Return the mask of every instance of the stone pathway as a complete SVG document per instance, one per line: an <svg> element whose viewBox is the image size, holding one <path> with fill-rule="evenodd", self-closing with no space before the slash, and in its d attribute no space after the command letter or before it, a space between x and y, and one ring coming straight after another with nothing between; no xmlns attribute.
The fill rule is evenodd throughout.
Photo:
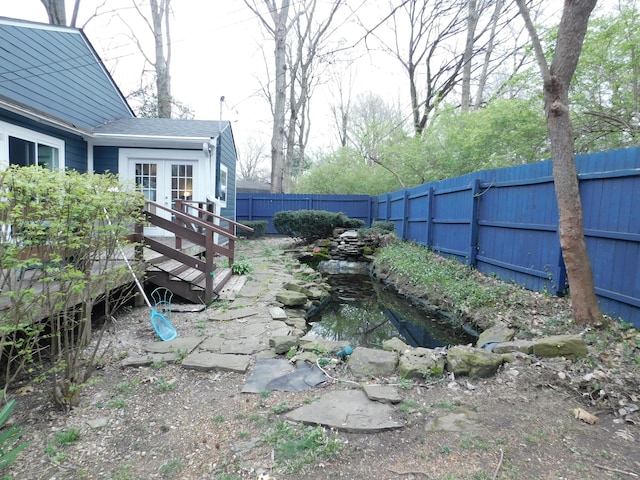
<svg viewBox="0 0 640 480"><path fill-rule="evenodd" d="M291 268L292 257L285 253L281 258L261 259L257 252L251 252L251 263L255 270L250 275L234 279L222 293L223 299L229 301L228 308L223 311L208 309L196 314L207 320L201 336L180 336L180 324L174 325L179 333L177 338L168 342L156 341L143 345L140 353L132 353L123 360L122 367L139 367L161 362L179 362L183 368L201 371L227 371L246 375L247 383L243 392L258 393L269 386L281 391L299 391L307 381L310 388L329 379L315 365L300 358L295 366L276 353L273 340L297 339L305 328L304 311L300 308L282 308L280 300L284 285L294 280ZM354 384L352 390L337 391L322 395L312 408L305 406L288 413L288 418L305 424L320 425L353 432L375 432L402 427L390 402L396 402L400 396L393 386L381 391L373 389L370 396ZM251 378L257 367L259 376L269 377L269 382L263 385ZM296 264L302 274L315 275L315 271ZM327 349L337 351L346 344L333 342ZM311 339L312 343L317 344L319 339ZM280 361L291 366L287 369Z"/></svg>

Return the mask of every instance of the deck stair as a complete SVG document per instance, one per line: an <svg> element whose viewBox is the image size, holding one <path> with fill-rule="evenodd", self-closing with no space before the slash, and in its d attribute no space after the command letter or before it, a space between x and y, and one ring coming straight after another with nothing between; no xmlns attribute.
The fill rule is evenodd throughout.
<svg viewBox="0 0 640 480"><path fill-rule="evenodd" d="M243 225L212 213L209 205L204 202L177 201L175 211L154 202L147 201L145 207L145 216L148 223L170 233L172 235L159 238L144 235L142 226L137 227L138 239L144 246L144 257L147 264L147 281L159 287L164 287L191 302L207 304L216 299L232 277L236 228L252 230ZM218 268L225 263L228 267Z"/></svg>

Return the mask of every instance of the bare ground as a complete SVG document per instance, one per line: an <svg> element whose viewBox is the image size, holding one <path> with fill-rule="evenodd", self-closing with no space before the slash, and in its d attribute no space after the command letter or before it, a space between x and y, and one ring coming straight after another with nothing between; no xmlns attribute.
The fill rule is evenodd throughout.
<svg viewBox="0 0 640 480"><path fill-rule="evenodd" d="M145 307L117 317L117 324L108 326L106 344L111 344L94 382L83 390L81 406L66 413L47 401L45 385L25 381L13 385L9 394L19 402L11 421L22 426L29 446L3 475L16 479L259 479L511 479L577 479L640 478L640 419L632 405L640 405L640 336L635 329L623 329L607 323L584 334L590 345L588 358L576 363L563 359L540 360L528 357L506 366L490 379L444 378L410 386L396 378L370 379L382 383L401 383L402 402L396 406L396 413L407 423L403 429L369 435L327 431L325 438L340 441L340 451L327 457L310 448L315 454L303 460L304 449L297 452L301 467L265 440L288 410L307 404L331 389L358 388L346 381L329 382L304 393L240 394L246 375L221 372L195 372L170 364L138 369L121 369L121 357L153 339L148 322L148 311ZM522 291L521 310L496 314L521 326L526 335L578 331L565 320L570 317L568 301ZM290 262L282 250L282 239L243 243L240 247L258 270L270 271L270 264ZM227 307L221 303L201 313L174 313L173 320L181 335L197 335L213 309ZM574 417L577 407L597 416L598 423L591 424ZM337 379L351 379L345 366L339 365L330 374ZM207 328L228 332L232 322L208 322ZM67 432L79 433L79 439L68 443L61 440ZM462 431L442 431L444 418L457 419L448 429Z"/></svg>

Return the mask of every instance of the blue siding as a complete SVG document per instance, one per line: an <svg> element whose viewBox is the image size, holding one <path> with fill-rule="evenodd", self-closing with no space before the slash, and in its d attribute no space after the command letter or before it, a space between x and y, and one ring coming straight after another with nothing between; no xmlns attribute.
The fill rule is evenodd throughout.
<svg viewBox="0 0 640 480"><path fill-rule="evenodd" d="M228 171L226 207L221 210L221 216L236 221L236 171L237 153L231 128L225 128L221 134L221 164L227 166Z"/></svg>
<svg viewBox="0 0 640 480"><path fill-rule="evenodd" d="M118 173L118 165L119 151L118 147L104 146L97 146L93 148L94 158L94 171L97 173L103 173L108 172L116 174Z"/></svg>
<svg viewBox="0 0 640 480"><path fill-rule="evenodd" d="M133 115L122 95L85 36L79 29L8 20L0 20L0 70L0 94L40 111L81 128L90 129L112 120Z"/></svg>

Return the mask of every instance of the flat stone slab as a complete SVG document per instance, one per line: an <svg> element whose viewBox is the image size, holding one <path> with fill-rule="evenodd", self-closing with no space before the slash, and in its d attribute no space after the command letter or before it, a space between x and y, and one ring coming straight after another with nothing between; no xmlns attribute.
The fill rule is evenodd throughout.
<svg viewBox="0 0 640 480"><path fill-rule="evenodd" d="M466 411L459 411L448 413L440 417L430 419L425 428L427 432L468 432L477 430L478 426L475 422L471 413Z"/></svg>
<svg viewBox="0 0 640 480"><path fill-rule="evenodd" d="M152 342L147 344L143 347L147 352L156 353L172 353L182 351L192 352L204 339L204 337L178 337L176 339L164 342Z"/></svg>
<svg viewBox="0 0 640 480"><path fill-rule="evenodd" d="M258 314L260 310L256 308L247 307L249 308L243 308L228 310L220 314L212 316L209 320L216 321L228 321L237 319L244 318Z"/></svg>
<svg viewBox="0 0 640 480"><path fill-rule="evenodd" d="M304 362L297 362L295 365L284 359L258 359L251 372L242 390L243 393L259 393L263 391L279 391L298 392L307 390L314 386L326 381L327 377L314 365L307 364Z"/></svg>
<svg viewBox="0 0 640 480"><path fill-rule="evenodd" d="M195 352L185 358L182 362L182 368L191 369L201 371L219 370L224 371L229 371L237 373L245 373L248 369L251 357L247 355L222 354L206 352Z"/></svg>
<svg viewBox="0 0 640 480"><path fill-rule="evenodd" d="M284 309L283 309L279 307L270 307L269 309L269 313L272 319L277 320L285 320L288 318L287 314Z"/></svg>
<svg viewBox="0 0 640 480"><path fill-rule="evenodd" d="M294 410L284 415L289 419L311 425L321 425L343 431L357 433L373 433L388 430L402 428L403 424L396 418L395 410L389 404L371 401L362 390L344 390L331 392L324 395L317 401Z"/></svg>

